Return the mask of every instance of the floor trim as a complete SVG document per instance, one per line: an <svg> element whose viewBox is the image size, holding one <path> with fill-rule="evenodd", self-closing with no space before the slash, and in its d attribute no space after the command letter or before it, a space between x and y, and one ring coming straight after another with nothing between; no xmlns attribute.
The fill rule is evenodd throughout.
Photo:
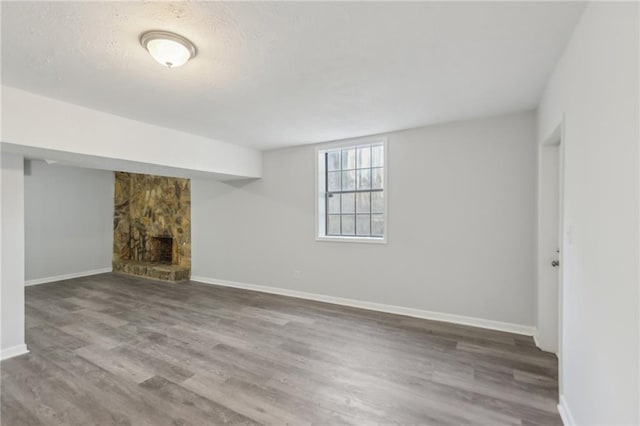
<svg viewBox="0 0 640 426"><path fill-rule="evenodd" d="M535 327L471 317L423 310L418 309L338 297L268 286L257 285L198 276L192 276L190 281L262 292L341 305L425 319L440 321L482 328L507 332L529 336L533 336Z"/></svg>
<svg viewBox="0 0 640 426"><path fill-rule="evenodd" d="M562 421L565 426L571 426L576 425L575 421L567 404L567 402L563 395L559 395L559 403L557 407Z"/></svg>
<svg viewBox="0 0 640 426"><path fill-rule="evenodd" d="M29 351L25 343L20 345L17 345L0 351L0 360L4 360L29 353Z"/></svg>
<svg viewBox="0 0 640 426"><path fill-rule="evenodd" d="M69 279L82 277L99 274L112 272L112 267L107 267L109 268L104 268L73 273L56 276L47 277L29 280L25 280L25 286L37 285L40 284L58 281Z"/></svg>
<svg viewBox="0 0 640 426"><path fill-rule="evenodd" d="M542 350L541 346L538 339L538 332L537 327L534 331L533 335L533 339L535 344L538 348Z"/></svg>

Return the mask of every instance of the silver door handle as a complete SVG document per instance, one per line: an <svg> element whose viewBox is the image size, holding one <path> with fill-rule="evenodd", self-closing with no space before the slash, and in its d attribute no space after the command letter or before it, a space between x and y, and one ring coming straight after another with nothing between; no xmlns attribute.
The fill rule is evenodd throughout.
<svg viewBox="0 0 640 426"><path fill-rule="evenodd" d="M559 260L554 260L551 262L551 266L554 267L558 267L560 263Z"/></svg>

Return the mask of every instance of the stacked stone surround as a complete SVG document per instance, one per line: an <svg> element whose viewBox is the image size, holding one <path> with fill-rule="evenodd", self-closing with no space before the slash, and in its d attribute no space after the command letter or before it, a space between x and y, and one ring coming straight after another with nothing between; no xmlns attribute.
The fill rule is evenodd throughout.
<svg viewBox="0 0 640 426"><path fill-rule="evenodd" d="M170 281L183 281L189 279L191 264L191 234L190 219L191 215L190 190L190 181L186 179L166 177L120 172L115 173L115 188L113 270L117 272L128 273L145 277ZM173 239L171 264L158 263L154 257L157 250L157 241L152 237L169 237Z"/></svg>

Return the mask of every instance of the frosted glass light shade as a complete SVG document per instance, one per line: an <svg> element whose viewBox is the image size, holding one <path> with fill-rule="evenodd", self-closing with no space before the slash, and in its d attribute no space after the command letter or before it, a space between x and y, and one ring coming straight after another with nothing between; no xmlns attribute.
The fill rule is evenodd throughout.
<svg viewBox="0 0 640 426"><path fill-rule="evenodd" d="M143 46L158 63L170 68L175 68L183 65L190 59L195 56L196 52L195 46L187 39L177 34L163 31L149 31L142 35L140 41Z"/></svg>

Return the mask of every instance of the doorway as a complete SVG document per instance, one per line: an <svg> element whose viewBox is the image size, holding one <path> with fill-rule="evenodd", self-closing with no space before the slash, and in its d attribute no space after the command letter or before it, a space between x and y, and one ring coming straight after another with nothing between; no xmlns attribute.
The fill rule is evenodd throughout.
<svg viewBox="0 0 640 426"><path fill-rule="evenodd" d="M555 129L552 135L540 144L538 155L538 234L537 261L537 291L536 316L537 320L536 343L540 349L558 354L560 346L560 341L562 267L562 214L563 160L562 125Z"/></svg>

